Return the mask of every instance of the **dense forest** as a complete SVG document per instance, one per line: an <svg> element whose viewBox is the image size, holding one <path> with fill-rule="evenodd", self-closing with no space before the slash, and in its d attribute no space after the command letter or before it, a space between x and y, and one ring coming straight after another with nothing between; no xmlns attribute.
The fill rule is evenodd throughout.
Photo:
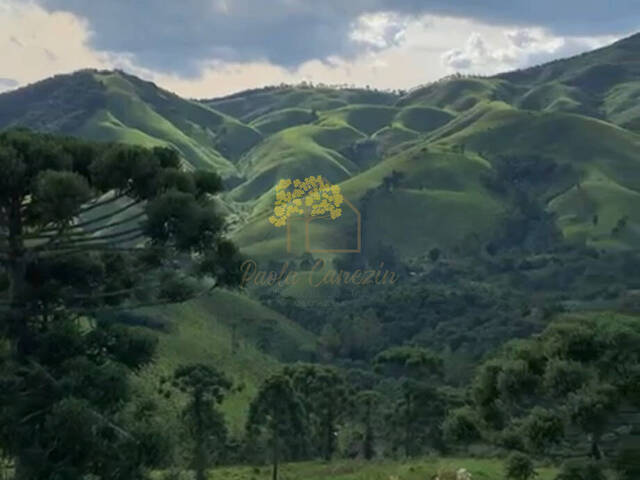
<svg viewBox="0 0 640 480"><path fill-rule="evenodd" d="M150 471L192 467L200 480L213 465L272 463L274 480L281 462L342 457L413 457L435 452L442 454L482 447L493 453L515 451L508 461L512 479L531 477L535 458L567 459L561 478L593 478L606 468L617 469L631 479L638 473L633 431L640 392L640 326L630 294L609 280L622 277L630 290L636 289L639 259L632 252L608 253L558 242L527 251L521 239L496 239L497 250L458 256L455 262L436 251L406 264L394 257L391 249L379 254L411 278L383 291L340 289L333 301L315 305L262 293L263 301L317 334L317 347L303 351L269 341L270 331L256 333L261 349L272 350L288 364L264 380L250 403L244 435L231 435L219 406L227 394L241 387L227 372L203 363L183 364L156 382L157 396L138 396L129 379L153 360L156 341L148 330L129 325L135 307L185 301L216 288L240 288L240 254L222 235L224 223L207 202L222 184L216 174L180 171L176 151L93 143L13 129L0 135L4 181L2 189L4 292L2 375L1 447L18 479L85 478L144 478ZM154 399L182 395L176 418L180 430L167 431ZM568 297L593 303L604 302L619 313L571 313ZM537 208L532 207L531 228L546 228ZM364 253L358 261L377 261Z"/></svg>

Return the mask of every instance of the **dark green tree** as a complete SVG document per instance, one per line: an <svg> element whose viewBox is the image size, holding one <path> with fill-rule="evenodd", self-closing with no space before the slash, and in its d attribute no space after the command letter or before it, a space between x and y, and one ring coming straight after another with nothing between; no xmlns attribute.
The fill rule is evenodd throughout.
<svg viewBox="0 0 640 480"><path fill-rule="evenodd" d="M381 395L374 391L361 391L356 396L354 403L356 415L359 422L361 422L363 431L362 450L362 454L366 460L370 460L374 458L376 450L375 448L376 440L375 423L380 411L380 405L382 401Z"/></svg>
<svg viewBox="0 0 640 480"><path fill-rule="evenodd" d="M433 384L441 380L443 373L443 361L439 356L427 349L416 347L405 346L390 348L377 355L374 361L377 370L387 376L397 378L401 393L395 404L390 420L391 426L401 432L401 441L405 455L409 457L418 454L421 446L429 440L424 436L428 434L433 438L437 436L444 412L442 400Z"/></svg>
<svg viewBox="0 0 640 480"><path fill-rule="evenodd" d="M601 464L593 460L575 459L568 460L562 464L560 472L555 478L555 480L606 480L607 478Z"/></svg>
<svg viewBox="0 0 640 480"><path fill-rule="evenodd" d="M259 392L250 405L250 409L246 427L247 431L248 441L253 443L258 442L261 436L266 436L271 455L272 469L272 480L278 480L280 463L287 452L296 451L296 440L305 433L305 414L303 405L293 386L290 378L280 373L267 379L260 388Z"/></svg>
<svg viewBox="0 0 640 480"><path fill-rule="evenodd" d="M224 416L217 408L232 387L232 383L227 377L211 366L200 364L192 364L180 367L174 372L173 385L188 396L189 400L183 411L183 416L194 445L193 464L197 480L206 480L207 476L206 472L211 467L211 452L217 448L219 458L221 455L220 451L224 449L227 431Z"/></svg>
<svg viewBox="0 0 640 480"><path fill-rule="evenodd" d="M298 364L293 366L285 367L283 373L291 378L293 386L303 402L307 416L307 424L322 456L326 461L330 461L335 453L336 449L336 439L340 424L345 420L352 397L344 376L336 368L309 364Z"/></svg>
<svg viewBox="0 0 640 480"><path fill-rule="evenodd" d="M224 238L224 222L215 212L210 195L220 191L220 178L212 172L181 172L179 154L168 148L149 149L113 144L100 144L20 130L0 132L0 268L7 281L0 294L2 312L0 335L7 346L0 364L0 412L0 448L15 459L17 479L80 478L89 474L102 478L133 478L146 465L140 440L134 436L135 426L122 427L118 421L128 397L127 372L151 362L154 342L131 330L116 328L109 321L111 311L139 306L182 301L220 286L239 283L239 259L235 247ZM75 416L82 419L79 423L64 420Z"/></svg>
<svg viewBox="0 0 640 480"><path fill-rule="evenodd" d="M505 467L506 478L510 480L529 480L537 476L533 463L529 457L521 453L512 453L507 459Z"/></svg>
<svg viewBox="0 0 640 480"><path fill-rule="evenodd" d="M476 412L470 406L466 406L450 411L443 423L443 434L446 441L450 443L467 444L481 439L481 427L478 425L481 423Z"/></svg>
<svg viewBox="0 0 640 480"><path fill-rule="evenodd" d="M637 373L640 369L640 323L636 318L602 315L598 317L572 318L562 319L553 323L541 334L526 340L513 341L506 345L498 355L484 364L477 372L472 388L475 409L493 432L503 432L509 437L524 440L519 447L538 452L545 452L565 438L568 425L580 429L589 445L588 455L596 459L601 458L600 438L615 428L615 419L622 405L638 405Z"/></svg>

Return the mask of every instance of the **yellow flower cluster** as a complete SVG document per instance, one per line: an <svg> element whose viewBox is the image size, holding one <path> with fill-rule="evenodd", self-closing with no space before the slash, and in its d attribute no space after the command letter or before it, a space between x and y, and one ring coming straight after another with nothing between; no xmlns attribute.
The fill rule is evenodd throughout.
<svg viewBox="0 0 640 480"><path fill-rule="evenodd" d="M341 206L344 200L338 185L332 185L320 176L309 176L302 181L297 179L292 182L289 178L280 180L276 186L276 200L274 208L274 215L269 217L270 223L277 227L285 226L288 218L295 214L318 216L329 213L331 219L337 219L342 213ZM293 184L293 191L286 190Z"/></svg>

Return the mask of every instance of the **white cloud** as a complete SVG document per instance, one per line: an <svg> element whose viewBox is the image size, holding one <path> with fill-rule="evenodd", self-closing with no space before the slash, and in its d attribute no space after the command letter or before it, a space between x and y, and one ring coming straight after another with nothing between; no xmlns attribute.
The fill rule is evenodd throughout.
<svg viewBox="0 0 640 480"><path fill-rule="evenodd" d="M350 39L361 44L378 49L382 49L401 44L404 39L408 20L406 17L398 15L392 12L379 12L377 13L361 15L352 26L352 30L350 34Z"/></svg>
<svg viewBox="0 0 640 480"><path fill-rule="evenodd" d="M507 38L515 47L520 48L526 48L533 43L536 39L535 34L531 30L527 29L521 29L513 31L507 31L505 34Z"/></svg>
<svg viewBox="0 0 640 480"><path fill-rule="evenodd" d="M347 58L334 55L327 58L310 60L293 69L282 67L266 61L226 62L216 59L201 63L199 76L191 77L162 73L137 65L132 54L98 51L90 47L92 33L86 21L70 13L46 11L34 3L21 0L0 0L0 91L42 79L52 75L84 68L121 68L152 81L181 95L194 98L209 98L251 88L282 83L294 83L304 80L316 83L368 85L379 88L409 88L435 80L455 71L488 74L518 68L591 49L613 41L613 37L557 37L540 28L525 29L492 25L468 19L429 15L416 17L409 17L387 12L379 12L360 16L351 28L351 39L365 47L359 55ZM235 7L231 0L211 0L213 7L223 12Z"/></svg>
<svg viewBox="0 0 640 480"><path fill-rule="evenodd" d="M447 50L442 55L442 62L451 71L462 71L466 73L491 74L513 69L526 67L542 63L558 58L567 57L609 44L618 38L609 36L593 37L561 37L552 35L540 28L505 30L501 38L476 32L470 33L463 47Z"/></svg>
<svg viewBox="0 0 640 480"><path fill-rule="evenodd" d="M68 72L84 68L111 68L117 61L111 54L94 51L87 45L91 34L86 22L69 13L60 12L50 13L32 3L0 0L0 77L14 81L0 83L0 89L33 82L57 73Z"/></svg>

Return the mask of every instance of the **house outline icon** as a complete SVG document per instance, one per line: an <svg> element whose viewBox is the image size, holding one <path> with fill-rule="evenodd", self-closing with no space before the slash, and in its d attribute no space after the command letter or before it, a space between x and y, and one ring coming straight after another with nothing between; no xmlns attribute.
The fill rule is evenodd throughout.
<svg viewBox="0 0 640 480"><path fill-rule="evenodd" d="M356 248L352 249L311 249L310 242L309 224L315 219L330 218L326 215L320 216L315 216L304 218L305 224L305 252L312 253L360 253L362 246L362 217L360 212L346 197L342 199L346 205L355 213L357 226L356 241ZM291 219L288 219L286 226L286 240L287 252L291 254Z"/></svg>

